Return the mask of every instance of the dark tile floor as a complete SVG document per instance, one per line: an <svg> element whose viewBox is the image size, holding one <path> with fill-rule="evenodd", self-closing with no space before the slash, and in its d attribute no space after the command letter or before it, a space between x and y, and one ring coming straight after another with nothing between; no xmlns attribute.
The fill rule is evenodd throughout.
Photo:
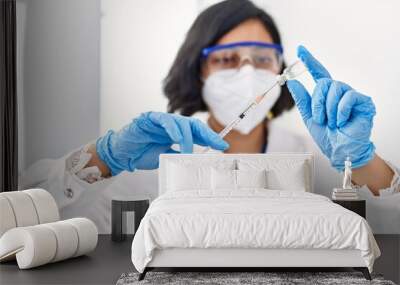
<svg viewBox="0 0 400 285"><path fill-rule="evenodd" d="M385 278L393 281L397 284L400 284L400 235L375 235L375 238L378 244L381 251L381 256L376 261L374 267L374 272L383 274Z"/></svg>
<svg viewBox="0 0 400 285"><path fill-rule="evenodd" d="M15 262L9 262L0 265L0 285L17 284L115 284L121 274L125 272L130 272L134 271L130 256L131 238L121 243L115 243L111 241L111 237L107 235L101 235L99 238L99 243L95 251L88 255L28 270L19 270ZM374 271L383 274L385 278L393 281L396 283L400 283L400 235L376 235L376 239L382 252L382 256L376 261Z"/></svg>

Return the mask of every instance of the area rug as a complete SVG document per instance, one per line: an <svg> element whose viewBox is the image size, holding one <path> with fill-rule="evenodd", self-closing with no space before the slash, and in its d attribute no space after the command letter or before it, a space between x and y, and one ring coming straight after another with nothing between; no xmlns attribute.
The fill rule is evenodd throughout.
<svg viewBox="0 0 400 285"><path fill-rule="evenodd" d="M148 272L144 280L138 281L139 273L128 273L122 274L116 284L118 285L155 284L159 285L168 284L174 285L195 284L231 285L236 284L244 285L249 284L285 285L300 284L325 284L330 285L365 284L396 285L391 281L386 280L380 275L372 275L373 281L366 280L361 273L357 272L268 272Z"/></svg>

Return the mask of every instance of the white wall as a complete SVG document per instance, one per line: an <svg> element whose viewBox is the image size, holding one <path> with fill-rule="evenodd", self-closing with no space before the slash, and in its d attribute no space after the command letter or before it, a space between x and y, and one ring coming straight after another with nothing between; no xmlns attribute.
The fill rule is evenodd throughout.
<svg viewBox="0 0 400 285"><path fill-rule="evenodd" d="M334 77L348 83L358 90L372 97L377 108L373 138L379 153L400 165L400 153L396 148L400 141L400 137L397 133L398 111L400 100L396 86L400 73L397 66L400 61L400 39L397 29L400 25L400 19L397 14L400 9L400 2L395 0L379 1L346 0L329 1L259 0L254 2L267 10L275 19L282 34L287 62L293 62L296 57L296 46L301 43L308 47L326 66ZM166 101L161 92L161 81L165 76L185 34L198 12L209 5L219 1L202 0L180 1L142 1L124 0L120 1L102 0L102 27L101 126L102 132L110 128L118 128L143 111L152 110L166 110ZM295 110L283 118L283 124L298 132L305 133L305 129Z"/></svg>
<svg viewBox="0 0 400 285"><path fill-rule="evenodd" d="M278 25L282 32L284 44L289 62L294 60L295 48L298 44L305 44L327 68L336 79L346 82L359 91L372 97L376 105L377 111L372 137L378 152L400 166L400 153L397 148L400 142L400 136L398 130L400 99L397 82L400 75L398 64L400 60L400 41L398 29L400 22L398 15L400 8L400 2L395 0L381 1L366 1L358 0L348 1L342 0L317 2L310 0L295 1L287 0L266 0L257 2L274 16Z"/></svg>
<svg viewBox="0 0 400 285"><path fill-rule="evenodd" d="M97 137L99 133L100 39L100 0L94 0L18 0L17 12L18 24L18 78L20 136L20 169L24 169L32 163L41 158L59 158L73 149Z"/></svg>
<svg viewBox="0 0 400 285"><path fill-rule="evenodd" d="M154 1L142 0L102 0L101 41L101 130L102 134L110 128L117 129L126 124L134 117L145 111L166 111L167 100L162 93L162 81L171 65L188 29L196 16L198 10L196 1L178 0L170 1L158 0Z"/></svg>

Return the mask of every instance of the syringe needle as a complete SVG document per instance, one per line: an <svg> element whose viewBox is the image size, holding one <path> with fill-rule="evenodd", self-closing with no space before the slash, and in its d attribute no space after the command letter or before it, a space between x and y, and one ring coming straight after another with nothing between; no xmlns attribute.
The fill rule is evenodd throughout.
<svg viewBox="0 0 400 285"><path fill-rule="evenodd" d="M260 95L255 98L253 102L249 105L247 107L242 113L237 116L237 118L227 125L219 134L221 138L225 137L232 129L244 119L249 112L261 102L266 95L267 94L274 88L275 88L278 83L279 82L276 82L269 88Z"/></svg>
<svg viewBox="0 0 400 285"><path fill-rule="evenodd" d="M265 96L273 89L279 84L279 81L276 81L272 86L265 91L259 96L256 97L256 101L258 99L257 103L260 103Z"/></svg>

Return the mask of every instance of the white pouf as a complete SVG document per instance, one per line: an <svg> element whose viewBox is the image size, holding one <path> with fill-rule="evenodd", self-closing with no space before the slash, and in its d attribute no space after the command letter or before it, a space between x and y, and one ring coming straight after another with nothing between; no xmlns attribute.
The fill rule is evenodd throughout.
<svg viewBox="0 0 400 285"><path fill-rule="evenodd" d="M15 228L8 231L0 238L0 261L10 260L16 258L18 265L20 269L26 269L39 266L44 264L82 255L91 251L97 246L97 229L93 222L85 218L77 218L73 219L46 224L24 227Z"/></svg>
<svg viewBox="0 0 400 285"><path fill-rule="evenodd" d="M0 262L9 260L16 259L20 269L26 269L78 256L83 255L95 249L98 239L98 230L94 223L88 219L84 218L77 218L61 221L59 221L60 216L56 202L50 193L42 189L30 189L30 190L7 192L0 193Z"/></svg>

